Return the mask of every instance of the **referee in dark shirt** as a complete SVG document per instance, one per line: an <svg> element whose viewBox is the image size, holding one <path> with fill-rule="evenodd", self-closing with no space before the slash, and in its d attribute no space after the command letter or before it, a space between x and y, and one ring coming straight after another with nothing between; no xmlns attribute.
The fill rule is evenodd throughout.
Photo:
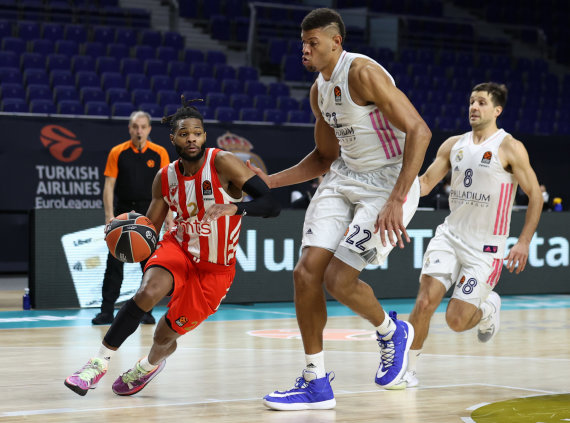
<svg viewBox="0 0 570 423"><path fill-rule="evenodd" d="M135 211L144 215L150 205L152 194L152 183L159 169L169 164L169 157L166 149L148 140L151 129L150 115L142 111L136 111L131 114L128 128L131 139L112 148L109 154L104 174L105 178L103 197L106 223L110 222L114 217L126 212ZM95 325L111 324L113 320L115 303L119 297L123 278L123 269L124 263L116 259L109 252L102 288L102 301L101 310L91 322ZM155 324L155 319L149 311L142 319L142 323ZM174 224L170 212L166 220L166 225L169 229ZM142 261L140 266L143 270L146 261Z"/></svg>

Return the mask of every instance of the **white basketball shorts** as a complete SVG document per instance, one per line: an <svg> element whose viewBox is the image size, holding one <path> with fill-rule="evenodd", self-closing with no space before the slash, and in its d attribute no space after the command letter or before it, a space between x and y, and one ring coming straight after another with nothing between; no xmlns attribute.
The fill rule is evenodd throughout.
<svg viewBox="0 0 570 423"><path fill-rule="evenodd" d="M394 165L370 172L355 172L347 168L343 160L339 158L332 165L330 170L320 185L306 212L303 230L302 247L319 247L335 252L335 256L357 270L361 270L368 264L382 264L392 249L388 239L386 248L382 245L379 233L374 233L374 228L379 212L387 201L400 172L401 165ZM408 224L417 209L420 191L419 180L416 178L409 192L403 207L403 215L404 225Z"/></svg>
<svg viewBox="0 0 570 423"><path fill-rule="evenodd" d="M455 284L452 298L456 298L479 307L482 301L484 301L498 282L503 265L503 259L468 246L465 242L451 232L447 224L444 223L438 226L435 236L431 239L424 255L422 274L431 276L438 280L448 289Z"/></svg>

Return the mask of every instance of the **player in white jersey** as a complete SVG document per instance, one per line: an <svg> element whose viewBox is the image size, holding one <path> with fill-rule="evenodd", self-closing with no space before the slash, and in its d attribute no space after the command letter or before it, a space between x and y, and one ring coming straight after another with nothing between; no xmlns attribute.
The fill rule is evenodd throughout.
<svg viewBox="0 0 570 423"><path fill-rule="evenodd" d="M163 238L145 266L142 283L136 294L121 308L105 336L98 352L79 370L65 380L65 385L79 395L85 395L90 389L94 389L101 378L106 374L109 361L119 347L137 328L144 313L152 308L165 296L170 296L167 313L157 323L152 346L148 354L115 380L112 389L116 395L132 395L143 389L165 367L165 360L177 349L177 339L195 328L209 316L215 313L231 286L235 272L235 250L238 240L242 216L246 215L267 217L279 215L280 208L266 184L232 153L205 147L206 139L202 114L183 100L183 106L175 114L164 119L171 127L170 139L180 158L164 167L157 174L152 185L152 200L146 216L160 229L169 210L176 211L175 226ZM241 202L244 192L253 198L250 202Z"/></svg>
<svg viewBox="0 0 570 423"><path fill-rule="evenodd" d="M315 149L296 165L281 172L268 176L253 168L273 188L307 181L327 173L310 203L303 228L302 255L294 270L295 301L297 316L305 351L306 367L294 387L284 392L276 391L264 397L264 405L277 410L323 409L334 407L336 403L330 383L332 375L326 372L323 349L323 332L327 318L324 286L333 297L367 320L376 328L380 352L380 365L374 378L378 386L387 387L399 380L406 367L407 355L413 336L413 328L406 322L397 319L395 313L387 314L379 303L371 287L359 279L359 274L368 263L381 263L396 244L403 248L405 240L410 242L405 228L415 211L419 198L419 185L417 178L431 135L430 130L404 94L397 89L392 78L384 68L368 57L343 51L342 45L345 35L344 23L338 13L330 9L315 9L302 21L303 63L308 70L321 72L309 93L315 119Z"/></svg>
<svg viewBox="0 0 570 423"><path fill-rule="evenodd" d="M410 352L408 370L398 388L417 386L416 364L428 332L431 317L451 285L455 287L446 311L446 320L450 328L458 333L478 326L478 338L480 342L489 342L499 330L501 299L493 290L499 279L505 254L505 245L509 232L512 206L518 183L529 198L525 222L517 242L510 250L505 260L507 269L518 274L524 270L528 256L530 242L538 224L543 202L541 191L524 145L502 129L498 129L496 119L503 112L508 92L505 86L490 82L475 85L470 96L469 121L473 131L447 139L440 147L435 160L420 178L422 196L427 195L451 168L451 190L449 196L450 214L438 228L425 253L418 295L410 318L415 330L415 337Z"/></svg>

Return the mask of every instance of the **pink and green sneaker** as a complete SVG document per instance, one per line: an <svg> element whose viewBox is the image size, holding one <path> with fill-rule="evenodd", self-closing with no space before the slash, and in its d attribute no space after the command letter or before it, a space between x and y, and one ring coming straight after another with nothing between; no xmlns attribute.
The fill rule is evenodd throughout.
<svg viewBox="0 0 570 423"><path fill-rule="evenodd" d="M140 359L133 368L124 373L119 377L116 380L113 384L112 389L115 394L123 396L133 395L141 390L156 376L162 371L165 365L165 359L152 371L145 371L140 365Z"/></svg>
<svg viewBox="0 0 570 423"><path fill-rule="evenodd" d="M65 380L64 384L70 389L82 396L86 395L89 389L95 389L97 384L102 377L106 374L107 370L106 364L104 360L99 358L92 358L79 370Z"/></svg>

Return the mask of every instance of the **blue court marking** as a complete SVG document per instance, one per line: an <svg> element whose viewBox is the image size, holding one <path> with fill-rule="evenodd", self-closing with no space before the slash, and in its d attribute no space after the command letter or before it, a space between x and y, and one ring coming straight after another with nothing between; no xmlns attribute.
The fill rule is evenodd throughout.
<svg viewBox="0 0 570 423"><path fill-rule="evenodd" d="M0 312L0 329L17 329L34 328L91 326L91 320L100 309L88 308L83 309L45 310L13 311L6 311ZM281 303L260 303L244 305L236 304L222 304L217 313L210 317L207 321L227 321L250 320L295 318L295 310L293 302L283 302ZM570 295L534 295L530 296L502 296L502 310L539 309L570 308ZM380 301L386 310L395 310L402 314L409 314L412 310L414 303L414 299L389 299ZM327 301L328 316L356 316L351 310L336 301ZM153 313L157 318L166 312L166 307L155 307ZM435 312L444 312L448 302L446 297Z"/></svg>

